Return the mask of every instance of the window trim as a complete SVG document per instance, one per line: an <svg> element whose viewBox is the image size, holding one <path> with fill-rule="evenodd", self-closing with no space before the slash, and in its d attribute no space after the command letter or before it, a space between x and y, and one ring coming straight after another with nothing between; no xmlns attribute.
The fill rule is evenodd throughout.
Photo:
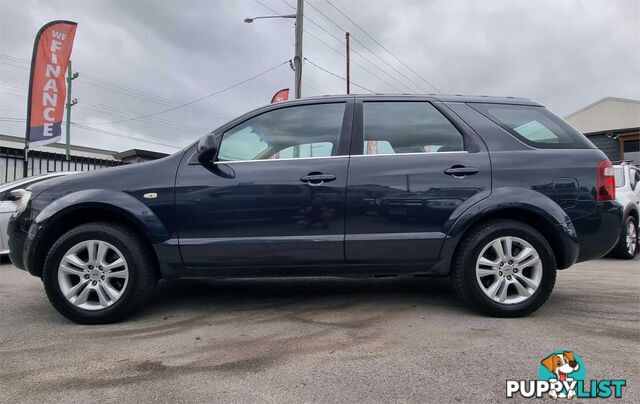
<svg viewBox="0 0 640 404"><path fill-rule="evenodd" d="M233 125L228 125L215 132L218 137L217 147L214 164L220 164L275 161L305 160L329 158L348 157L348 150L345 150L347 142L344 139L348 140L351 135L351 131L353 118L353 98L335 100L319 100L312 102L293 103L284 105L275 105L261 109L245 115L233 121ZM329 104L344 104L344 108L340 131L335 149L335 155L328 156L306 157L275 159L238 160L218 161L218 154L220 151L220 147L224 138L224 134L252 119L265 114L284 109L298 107L320 105L326 105Z"/></svg>
<svg viewBox="0 0 640 404"><path fill-rule="evenodd" d="M353 134L351 140L350 154L352 157L375 156L428 155L434 154L457 153L473 153L481 151L476 142L463 126L458 122L453 114L445 104L430 98L401 99L393 98L384 99L363 97L355 100L354 123ZM462 138L463 142L463 150L459 151L441 152L421 152L401 153L373 154L369 155L364 153L364 115L364 103L425 103L429 104L439 112L458 131Z"/></svg>

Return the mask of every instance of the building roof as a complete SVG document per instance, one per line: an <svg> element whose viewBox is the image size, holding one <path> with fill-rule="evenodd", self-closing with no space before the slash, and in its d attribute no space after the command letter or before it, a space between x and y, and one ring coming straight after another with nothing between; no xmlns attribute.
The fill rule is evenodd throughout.
<svg viewBox="0 0 640 404"><path fill-rule="evenodd" d="M574 112L566 116L565 119L584 134L612 131L640 127L640 100L620 98L616 97L605 97Z"/></svg>
<svg viewBox="0 0 640 404"><path fill-rule="evenodd" d="M112 156L117 152L115 151L95 148L71 145L70 149L73 155L84 157L112 160L116 159ZM13 136L11 135L0 134L0 146L23 149L25 141L24 137ZM66 149L66 144L52 144L38 147L35 151L39 151L53 153L65 153Z"/></svg>

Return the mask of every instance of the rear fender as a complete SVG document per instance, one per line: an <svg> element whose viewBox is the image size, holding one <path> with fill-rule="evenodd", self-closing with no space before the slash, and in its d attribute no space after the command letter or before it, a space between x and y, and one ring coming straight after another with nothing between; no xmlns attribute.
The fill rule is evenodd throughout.
<svg viewBox="0 0 640 404"><path fill-rule="evenodd" d="M468 230L482 221L494 217L500 217L503 212L508 219L508 213L517 211L521 214L530 215L534 218L544 220L545 228L550 230L550 243L554 248L559 267L565 268L575 263L579 250L577 235L574 227L569 217L559 205L544 194L528 188L514 187L501 187L493 190L490 196L477 202L456 217L452 217L440 254L440 260L433 269L433 273L448 274L456 250L459 243Z"/></svg>

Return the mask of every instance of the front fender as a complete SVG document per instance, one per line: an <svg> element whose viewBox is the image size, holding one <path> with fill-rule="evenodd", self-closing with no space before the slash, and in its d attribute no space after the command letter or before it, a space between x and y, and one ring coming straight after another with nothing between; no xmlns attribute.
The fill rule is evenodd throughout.
<svg viewBox="0 0 640 404"><path fill-rule="evenodd" d="M36 235L63 214L70 213L75 210L79 211L85 208L98 208L108 210L123 215L129 219L143 232L148 236L150 241L154 244L170 239L170 234L155 213L146 205L128 193L103 189L88 189L67 194L50 203L39 212L33 222L32 228Z"/></svg>
<svg viewBox="0 0 640 404"><path fill-rule="evenodd" d="M462 212L458 216L451 219L446 232L446 236L440 254L440 261L435 271L444 274L448 273L456 249L464 234L475 224L487 217L499 217L500 210L505 212L517 210L522 213L533 215L544 220L552 230L553 240L560 243L559 249L555 253L560 254L559 265L566 268L576 262L579 251L578 241L576 231L568 215L557 203L542 193L528 188L512 187L501 187L493 190L490 196L479 201Z"/></svg>

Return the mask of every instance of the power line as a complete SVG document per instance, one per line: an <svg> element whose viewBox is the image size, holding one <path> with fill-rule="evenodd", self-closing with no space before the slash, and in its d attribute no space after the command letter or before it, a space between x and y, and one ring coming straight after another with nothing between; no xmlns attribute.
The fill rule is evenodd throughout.
<svg viewBox="0 0 640 404"><path fill-rule="evenodd" d="M127 139L133 140L144 143L158 145L172 148L179 149L180 147L173 144L164 143L132 136L117 133L101 129L94 128L84 125L71 122L71 125L77 127L81 129L104 134ZM24 123L27 120L24 118L0 117L0 121Z"/></svg>
<svg viewBox="0 0 640 404"><path fill-rule="evenodd" d="M150 93L139 90L93 76L83 72L80 77L79 82L101 88L116 92L136 98L160 104L171 106L175 106L175 101L173 100ZM195 106L187 106L182 108L186 111L191 112L210 115L212 117L218 119L231 119L231 116ZM89 81L82 80L86 77Z"/></svg>
<svg viewBox="0 0 640 404"><path fill-rule="evenodd" d="M76 107L96 112L108 114L114 114L122 116L125 114L129 116L133 115L136 116L140 116L140 114L99 103L89 101L83 98L82 97ZM144 118L142 123L149 123L163 126L175 129L186 130L197 132L209 131L211 128L193 125L180 124L170 120L154 117ZM27 89L2 85L0 85L0 88L6 88L11 90L24 92L24 94L16 94L0 92L1 94L17 96L26 98ZM85 104L94 106L101 109L90 108L86 106Z"/></svg>
<svg viewBox="0 0 640 404"><path fill-rule="evenodd" d="M422 76L400 59L394 54L390 51L371 35L358 24L336 6L330 1L326 0L327 4L328 3L342 15L353 24L361 31L388 53L396 60L413 73L419 78L432 88L437 92L440 93L440 90L428 81Z"/></svg>
<svg viewBox="0 0 640 404"><path fill-rule="evenodd" d="M204 130L208 130L211 128L195 125L180 124L171 120L154 117L149 118L144 118L144 120L154 123L163 124L167 126L174 126L180 128L196 130L200 131ZM117 108L113 107L103 104L95 102L87 101L83 97L77 105L84 107L85 104L89 105L94 106L103 110L111 111L118 114L122 115L124 114L138 116L142 114L135 112Z"/></svg>
<svg viewBox="0 0 640 404"><path fill-rule="evenodd" d="M398 81L402 85L409 89L410 91L414 91L392 76L387 72L380 68L374 63L356 50L352 48L352 52L360 57L394 80ZM341 44L345 46L345 42L340 39L331 33L319 24L310 18L305 16L305 19L313 24L329 35ZM402 91L394 85L383 79L369 70L363 67L356 62L352 60L352 62L375 77L379 80L391 87L397 91L402 92ZM344 56L344 54L341 55Z"/></svg>
<svg viewBox="0 0 640 404"><path fill-rule="evenodd" d="M161 96L104 79L88 73L82 72L78 82L121 94L142 100L170 106L176 105L175 101ZM187 106L180 109L192 112L206 114L210 115L214 118L221 120L227 120L233 117L196 106ZM11 62L16 62L28 64L31 63L26 59L20 58L5 54L0 54L0 58L6 59ZM28 69L28 66L21 66L1 61L0 63L9 65L17 68Z"/></svg>
<svg viewBox="0 0 640 404"><path fill-rule="evenodd" d="M176 149L180 149L181 147L174 144L162 143L163 142L152 141L145 139L117 133L101 129L95 128L85 125L76 123L72 121L71 124L72 126L77 127L84 130L96 132L126 139L138 141L143 143L147 143L169 147Z"/></svg>
<svg viewBox="0 0 640 404"><path fill-rule="evenodd" d="M311 64L317 68L327 73L344 81L347 79L343 77L322 67L305 57L304 59ZM364 90L376 94L378 93L374 91L351 81L350 82L351 84Z"/></svg>
<svg viewBox="0 0 640 404"><path fill-rule="evenodd" d="M108 122L92 123L90 124L108 124L117 123L135 120L145 118L162 114L171 111L175 110L184 106L187 106L222 93L239 86L264 75L284 65L289 63L289 59L279 64L264 71L254 75L246 79L227 87L212 93L206 95L186 103L181 104L177 106L163 110L153 113L142 115L138 117Z"/></svg>
<svg viewBox="0 0 640 404"><path fill-rule="evenodd" d="M414 90L407 86L384 70L382 69L368 58L363 55L355 49L352 49L352 52L397 82L401 85L413 92ZM304 18L344 46L345 42L330 32L321 25L306 15ZM383 79L369 70L363 67L356 62L352 60L352 63L358 66L395 90L401 92L404 92L394 85ZM286 5L294 9L296 8L284 0L280 0ZM306 1L310 6L317 10L314 5ZM340 52L341 56L345 57L344 53ZM340 26L341 31L346 32ZM322 41L326 46L330 46ZM376 56L376 55L372 52Z"/></svg>
<svg viewBox="0 0 640 404"><path fill-rule="evenodd" d="M373 55L392 69L410 82L423 92L427 92L420 85L416 83L374 52L369 48L362 42L352 35L352 39L361 46L367 50ZM347 30L342 27L333 20L314 5L307 0L306 3L308 4L321 15L342 31L346 32ZM411 92L415 92L415 90L403 83L398 79L394 78L395 80L406 88L408 88ZM387 73L378 66L365 58L366 60L388 75L393 78L390 74ZM364 57L360 54L354 49L353 52L361 57Z"/></svg>
<svg viewBox="0 0 640 404"><path fill-rule="evenodd" d="M311 32L306 29L303 29L304 32L342 57L346 57L346 55L341 51L330 45L326 42ZM363 66L352 59L352 63L379 80L393 88L397 91L402 92L395 86ZM282 15L270 7L258 0L254 0L254 1L278 16L282 16ZM295 23L287 19L286 21L294 25ZM291 5L288 6L292 7Z"/></svg>

